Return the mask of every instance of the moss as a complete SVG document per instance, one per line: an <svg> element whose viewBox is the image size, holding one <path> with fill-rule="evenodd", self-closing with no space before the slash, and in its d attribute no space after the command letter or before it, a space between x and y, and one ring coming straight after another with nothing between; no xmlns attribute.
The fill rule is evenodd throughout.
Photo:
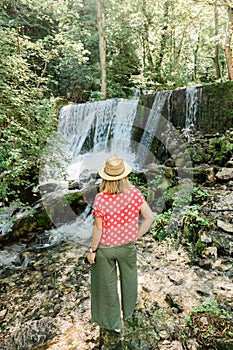
<svg viewBox="0 0 233 350"><path fill-rule="evenodd" d="M223 136L225 137L216 137L212 139L211 139L207 152L210 155L212 163L217 165L222 166L231 158L233 147L233 140L231 137L227 137Z"/></svg>
<svg viewBox="0 0 233 350"><path fill-rule="evenodd" d="M200 238L199 238L196 243L195 246L195 253L199 255L201 255L201 253L202 253L205 248L206 250L207 244L201 241Z"/></svg>
<svg viewBox="0 0 233 350"><path fill-rule="evenodd" d="M82 200L82 194L79 192L74 192L76 193L72 193L65 195L65 198L68 203L68 204L72 204L73 202L78 200Z"/></svg>
<svg viewBox="0 0 233 350"><path fill-rule="evenodd" d="M194 162L197 163L205 163L205 156L204 149L202 152L198 152L193 158Z"/></svg>
<svg viewBox="0 0 233 350"><path fill-rule="evenodd" d="M37 229L41 229L40 228L44 230L45 228L50 226L51 224L51 220L48 215L46 211L44 210L40 212L36 215Z"/></svg>
<svg viewBox="0 0 233 350"><path fill-rule="evenodd" d="M204 130L207 132L227 130L227 129L232 127L233 121L233 82L225 82L227 83L222 83L207 85L203 86L202 96L201 111L200 126L200 130Z"/></svg>
<svg viewBox="0 0 233 350"><path fill-rule="evenodd" d="M183 236L186 237L184 238L188 240L188 242L192 242L193 240L193 234L192 229L191 231L189 227L186 223L183 228Z"/></svg>

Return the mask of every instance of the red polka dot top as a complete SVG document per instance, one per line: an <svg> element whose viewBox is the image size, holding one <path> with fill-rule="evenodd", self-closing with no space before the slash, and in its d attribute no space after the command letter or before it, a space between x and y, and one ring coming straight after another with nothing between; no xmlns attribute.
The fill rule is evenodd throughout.
<svg viewBox="0 0 233 350"><path fill-rule="evenodd" d="M136 241L137 237L138 227L138 220L140 212L140 208L143 203L146 200L138 188L133 187L126 192L122 193L111 194L102 192L97 194L95 198L94 204L93 215L97 217L102 219L102 233L100 243L107 246L116 246Z"/></svg>

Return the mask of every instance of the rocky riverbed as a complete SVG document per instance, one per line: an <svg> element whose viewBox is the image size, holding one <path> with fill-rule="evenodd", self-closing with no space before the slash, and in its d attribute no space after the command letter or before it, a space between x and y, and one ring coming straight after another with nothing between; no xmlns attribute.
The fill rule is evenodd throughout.
<svg viewBox="0 0 233 350"><path fill-rule="evenodd" d="M137 243L138 249L139 286L141 300L137 305L133 318L128 322L120 335L112 334L103 337L101 349L191 349L233 349L232 337L233 333L232 315L233 303L233 293L232 280L233 274L232 259L228 258L214 257L206 259L206 264L198 265L181 246L176 250L171 242L157 242L148 234ZM47 349L52 350L97 349L99 345L99 330L97 325L90 323L90 266L84 262L86 247L71 245L66 245L42 251L26 252L21 255L22 263L27 258L27 266L20 265L17 270L7 270L0 280L1 290L1 350ZM196 332L191 326L191 319L194 315L197 326ZM212 343L221 344L223 338L225 346L211 347ZM190 312L199 305L201 312ZM225 330L218 329L224 322ZM219 318L213 321L210 316ZM221 318L225 315L232 317Z"/></svg>

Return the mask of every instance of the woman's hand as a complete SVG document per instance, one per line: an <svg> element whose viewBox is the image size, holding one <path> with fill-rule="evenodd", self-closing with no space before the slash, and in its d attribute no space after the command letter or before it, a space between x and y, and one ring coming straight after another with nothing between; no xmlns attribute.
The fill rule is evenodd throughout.
<svg viewBox="0 0 233 350"><path fill-rule="evenodd" d="M95 264L96 253L94 252L95 253L89 252L87 255L87 260L90 262L88 263Z"/></svg>

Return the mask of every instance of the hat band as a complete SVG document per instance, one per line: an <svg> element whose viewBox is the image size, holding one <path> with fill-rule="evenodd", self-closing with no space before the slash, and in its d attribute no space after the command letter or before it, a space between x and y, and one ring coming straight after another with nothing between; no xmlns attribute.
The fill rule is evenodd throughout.
<svg viewBox="0 0 233 350"><path fill-rule="evenodd" d="M125 170L125 167L122 172L118 174L111 174L106 171L106 168L104 168L104 173L105 171L106 175L110 176L115 177L119 176L123 174Z"/></svg>

